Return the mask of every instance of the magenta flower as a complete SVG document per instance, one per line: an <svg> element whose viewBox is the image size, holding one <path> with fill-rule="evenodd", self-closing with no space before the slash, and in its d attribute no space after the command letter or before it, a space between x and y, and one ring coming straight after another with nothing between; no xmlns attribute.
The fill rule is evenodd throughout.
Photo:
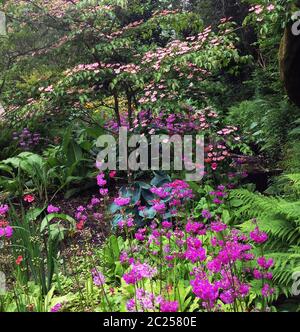
<svg viewBox="0 0 300 332"><path fill-rule="evenodd" d="M60 212L60 208L53 206L54 205L49 205L47 209L47 211L49 214L56 213Z"/></svg>
<svg viewBox="0 0 300 332"><path fill-rule="evenodd" d="M135 235L135 239L139 241L144 241L145 239L145 238L144 234L137 232Z"/></svg>
<svg viewBox="0 0 300 332"><path fill-rule="evenodd" d="M172 222L164 221L162 223L162 227L168 229L172 228L173 225Z"/></svg>
<svg viewBox="0 0 300 332"><path fill-rule="evenodd" d="M144 278L151 279L157 274L157 269L153 268L149 265L145 263L144 264L138 263L134 264L133 262L131 271L128 273L123 275L123 278L127 284L134 284Z"/></svg>
<svg viewBox="0 0 300 332"><path fill-rule="evenodd" d="M202 261L206 260L206 251L202 246L202 241L197 238L193 238L191 237L187 239L187 249L185 253L185 257L193 263L195 263L198 261Z"/></svg>
<svg viewBox="0 0 300 332"><path fill-rule="evenodd" d="M121 252L119 259L122 264L124 264L128 262L129 257L127 253L128 252Z"/></svg>
<svg viewBox="0 0 300 332"><path fill-rule="evenodd" d="M100 199L95 197L94 196L91 200L91 205L94 206L98 206L96 205L100 204Z"/></svg>
<svg viewBox="0 0 300 332"><path fill-rule="evenodd" d="M257 260L258 265L262 268L264 269L268 269L272 267L274 264L274 260L271 258L267 260L265 257L259 257Z"/></svg>
<svg viewBox="0 0 300 332"><path fill-rule="evenodd" d="M105 278L103 274L96 269L93 269L92 271L93 281L96 286L103 286L105 283Z"/></svg>
<svg viewBox="0 0 300 332"><path fill-rule="evenodd" d="M264 232L260 231L258 227L256 227L254 231L250 232L250 238L256 243L260 244L265 243L268 239L268 235Z"/></svg>
<svg viewBox="0 0 300 332"><path fill-rule="evenodd" d="M188 248L185 254L186 259L190 260L192 263L196 263L198 261L204 261L206 258L206 250L203 248L193 249L195 248Z"/></svg>
<svg viewBox="0 0 300 332"><path fill-rule="evenodd" d="M128 218L127 221L127 227L134 227L135 226L134 219L132 218Z"/></svg>
<svg viewBox="0 0 300 332"><path fill-rule="evenodd" d="M197 279L191 281L191 283L192 289L195 295L203 301L208 303L212 308L219 295L219 290L218 286L211 283L206 279L204 279L200 276L195 278Z"/></svg>
<svg viewBox="0 0 300 332"><path fill-rule="evenodd" d="M77 209L77 211L75 215L75 219L81 222L84 222L88 220L88 217L86 213L86 208L83 206L79 206Z"/></svg>
<svg viewBox="0 0 300 332"><path fill-rule="evenodd" d="M101 188L99 191L100 195L103 196L107 196L108 194L108 189L104 188Z"/></svg>
<svg viewBox="0 0 300 332"><path fill-rule="evenodd" d="M79 206L77 209L78 212L85 212L86 210L87 209L83 206Z"/></svg>
<svg viewBox="0 0 300 332"><path fill-rule="evenodd" d="M211 271L215 273L217 273L221 271L222 266L222 262L218 259L214 259L210 261L207 264L207 268Z"/></svg>
<svg viewBox="0 0 300 332"><path fill-rule="evenodd" d="M5 236L8 239L12 237L13 235L13 228L9 226L7 226L3 228L0 228L0 238Z"/></svg>
<svg viewBox="0 0 300 332"><path fill-rule="evenodd" d="M130 198L126 198L120 197L115 199L114 200L114 204L119 205L117 206L121 207L125 206L129 204L131 200Z"/></svg>
<svg viewBox="0 0 300 332"><path fill-rule="evenodd" d="M128 300L126 304L126 309L127 307L128 312L134 312L136 308L135 299L131 299L129 300Z"/></svg>
<svg viewBox="0 0 300 332"><path fill-rule="evenodd" d="M215 197L213 200L213 203L221 205L222 203L223 205L223 201Z"/></svg>
<svg viewBox="0 0 300 332"><path fill-rule="evenodd" d="M5 216L9 210L9 209L8 205L0 205L0 216Z"/></svg>
<svg viewBox="0 0 300 332"><path fill-rule="evenodd" d="M158 202L154 204L153 207L154 210L159 213L163 213L166 209L166 207L164 203L162 202Z"/></svg>
<svg viewBox="0 0 300 332"><path fill-rule="evenodd" d="M238 291L241 297L244 297L248 295L250 290L250 286L247 284L241 284L239 289Z"/></svg>
<svg viewBox="0 0 300 332"><path fill-rule="evenodd" d="M201 230L205 230L205 225L202 223L197 222L193 222L189 221L186 226L186 232L188 233L199 234Z"/></svg>
<svg viewBox="0 0 300 332"><path fill-rule="evenodd" d="M227 225L220 222L212 222L211 225L211 230L215 232L220 232L224 231L227 227Z"/></svg>
<svg viewBox="0 0 300 332"><path fill-rule="evenodd" d="M275 291L273 287L272 289L269 284L265 284L262 289L262 295L263 297L267 297L271 296L274 292Z"/></svg>
<svg viewBox="0 0 300 332"><path fill-rule="evenodd" d="M50 309L51 314L52 313L56 313L59 312L62 308L62 304L60 303L58 303Z"/></svg>
<svg viewBox="0 0 300 332"><path fill-rule="evenodd" d="M160 304L160 312L177 312L179 307L178 301L167 301L163 300Z"/></svg>
<svg viewBox="0 0 300 332"><path fill-rule="evenodd" d="M93 213L93 217L97 220L99 221L102 220L103 216L103 214L99 213L95 212L97 213Z"/></svg>
<svg viewBox="0 0 300 332"><path fill-rule="evenodd" d="M273 278L273 273L269 272L266 272L264 276L267 280L272 280Z"/></svg>
<svg viewBox="0 0 300 332"><path fill-rule="evenodd" d="M108 182L104 179L105 175L106 174L102 173L98 175L97 178L97 185L100 187L104 187L107 183Z"/></svg>
<svg viewBox="0 0 300 332"><path fill-rule="evenodd" d="M235 299L234 293L233 289L230 289L225 291L220 294L220 299L226 304L230 304L234 303Z"/></svg>
<svg viewBox="0 0 300 332"><path fill-rule="evenodd" d="M261 273L258 269L254 269L253 272L253 277L258 280L263 279L263 276L262 271Z"/></svg>
<svg viewBox="0 0 300 332"><path fill-rule="evenodd" d="M207 210L203 210L202 213L202 217L208 219L210 219L212 217L211 213Z"/></svg>
<svg viewBox="0 0 300 332"><path fill-rule="evenodd" d="M9 226L8 225L5 229L5 234L6 238L11 238L13 235L13 228Z"/></svg>
<svg viewBox="0 0 300 332"><path fill-rule="evenodd" d="M170 196L170 193L163 188L154 188L150 189L151 192L159 197L159 198L164 199L165 199Z"/></svg>
<svg viewBox="0 0 300 332"><path fill-rule="evenodd" d="M136 296L138 303L142 310L143 311L154 310L155 308L155 296L151 293L143 289L137 289L136 292Z"/></svg>

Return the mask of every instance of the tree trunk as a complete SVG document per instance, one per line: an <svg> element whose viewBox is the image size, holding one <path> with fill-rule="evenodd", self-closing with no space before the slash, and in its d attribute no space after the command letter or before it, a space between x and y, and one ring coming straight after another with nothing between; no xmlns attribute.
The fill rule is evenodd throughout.
<svg viewBox="0 0 300 332"><path fill-rule="evenodd" d="M296 36L292 34L292 23L286 29L283 37L281 43L279 54L280 67L281 77L283 81L288 95L293 102L299 106L300 106L300 50L300 35Z"/></svg>

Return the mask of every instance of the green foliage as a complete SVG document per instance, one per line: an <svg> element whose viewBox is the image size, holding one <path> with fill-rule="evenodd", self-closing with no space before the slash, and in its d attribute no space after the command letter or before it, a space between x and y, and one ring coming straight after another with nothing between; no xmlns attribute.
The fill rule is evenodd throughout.
<svg viewBox="0 0 300 332"><path fill-rule="evenodd" d="M171 182L171 178L163 172L155 172L155 175L150 184L143 182L139 181L135 181L133 185L129 187L125 186L125 187L120 188L119 193L120 197L126 198L130 198L130 206L125 209L118 206L114 203L110 206L110 211L114 216L112 223L112 225L115 229L121 221L129 217L133 218L137 226L141 227L156 217L157 213L153 208L155 196L151 191L151 188L159 188L166 184ZM164 216L166 220L172 217L171 211L166 210ZM139 208L140 205L146 208L141 211ZM165 202L169 201L171 197L167 197L164 201Z"/></svg>
<svg viewBox="0 0 300 332"><path fill-rule="evenodd" d="M3 191L7 191L15 195L22 196L26 189L31 190L36 190L41 200L42 199L47 198L47 189L48 189L50 180L49 175L49 171L47 168L46 161L39 155L28 152L23 152L17 156L8 159L1 162L0 170L6 174L1 176L1 180L0 185Z"/></svg>
<svg viewBox="0 0 300 332"><path fill-rule="evenodd" d="M61 145L49 147L43 152L43 156L29 152L22 152L17 156L3 160L0 164L0 186L2 190L12 194L22 196L24 192L37 192L40 199L47 201L49 200L49 193L53 193L52 200L60 191L65 190L66 197L71 197L79 192L94 186L95 169L92 166L92 157L96 156L97 152L95 145L96 138L101 134L102 129L85 128L76 133L73 132L73 127L70 127L65 131ZM82 187L78 186L83 183Z"/></svg>
<svg viewBox="0 0 300 332"><path fill-rule="evenodd" d="M300 270L300 257L299 253L300 237L300 201L287 198L265 196L261 194L250 192L244 189L237 189L230 192L230 206L232 206L232 213L236 219L241 218L247 219L252 218L256 218L260 229L266 232L270 238L268 244L264 247L264 251L267 256L273 258L276 263L274 269L274 279L279 290L288 296L290 295L292 282L292 273ZM253 230L254 226L251 219L240 225L241 229L245 231ZM297 192L298 188L298 181L299 175L291 175L290 177L296 181L290 183ZM281 293L277 291L277 296Z"/></svg>
<svg viewBox="0 0 300 332"><path fill-rule="evenodd" d="M262 97L252 100L246 100L236 106L232 106L229 111L227 118L228 123L235 123L242 131L244 140L252 147L254 152L261 152L265 155L274 160L280 160L285 152L284 150L286 142L289 140L291 132L295 126L295 120L297 119L299 111L297 107L293 106L286 100L280 101L276 98L270 98Z"/></svg>
<svg viewBox="0 0 300 332"><path fill-rule="evenodd" d="M34 281L36 285L40 285L42 294L46 294L51 289L53 276L58 266L59 245L64 239L66 231L74 231L75 225L75 220L68 216L63 214L56 214L48 215L43 218L45 208L31 208L26 213L21 201L21 214L16 210L15 206L11 203L10 217L11 223L14 230L14 234L12 246L15 257L21 256L26 259L26 269L17 269L16 274L17 281L22 285L26 285L30 280ZM62 221L67 221L63 226Z"/></svg>

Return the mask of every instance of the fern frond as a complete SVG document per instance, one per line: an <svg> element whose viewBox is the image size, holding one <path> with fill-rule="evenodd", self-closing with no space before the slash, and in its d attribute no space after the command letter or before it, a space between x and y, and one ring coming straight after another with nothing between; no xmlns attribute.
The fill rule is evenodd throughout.
<svg viewBox="0 0 300 332"><path fill-rule="evenodd" d="M287 297L291 295L292 281L292 276L295 271L300 271L300 201L275 197L266 196L243 189L237 189L230 192L230 201L235 209L233 209L235 218L239 219L244 218L244 222L238 226L243 232L248 233L255 228L253 221L254 217L260 229L268 234L269 240L263 247L266 257L273 258L275 263L273 270L273 279L276 285L276 291L271 299L276 299L280 293L286 295ZM289 181L292 181L294 186L297 186L300 179L299 173L288 176Z"/></svg>

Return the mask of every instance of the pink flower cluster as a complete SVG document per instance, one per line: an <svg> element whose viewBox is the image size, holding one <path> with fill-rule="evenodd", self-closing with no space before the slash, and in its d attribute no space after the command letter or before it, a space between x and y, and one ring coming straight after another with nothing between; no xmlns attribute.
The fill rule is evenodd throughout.
<svg viewBox="0 0 300 332"><path fill-rule="evenodd" d="M179 304L178 301L167 301L160 296L155 296L154 294L147 291L141 288L137 288L135 298L128 300L126 306L128 311L131 312L139 311L140 312L149 312L154 311L158 308L160 312L177 312L179 308Z"/></svg>
<svg viewBox="0 0 300 332"><path fill-rule="evenodd" d="M187 251L186 249L185 255L186 259L192 262L193 263L204 261L206 260L206 250L202 247L202 243L200 239L199 238L189 237L186 242L187 246Z"/></svg>
<svg viewBox="0 0 300 332"><path fill-rule="evenodd" d="M266 6L261 5L257 5L253 6L249 9L249 12L255 14L255 18L257 22L261 22L263 21L265 17L263 15L267 14L265 13L270 13L274 11L275 10L275 6L274 4L270 4Z"/></svg>
<svg viewBox="0 0 300 332"><path fill-rule="evenodd" d="M92 72L95 74L99 74L101 70L110 70L112 73L117 74L125 73L136 74L140 71L141 67L137 65L132 63L130 64L125 64L123 65L119 63L112 64L108 64L101 62L95 62L97 63L87 64L80 64L73 68L74 69L69 69L65 71L65 73L66 77L70 77L78 73L83 72ZM47 91L48 92L52 92L52 89L51 91ZM43 87L43 91L45 91Z"/></svg>
<svg viewBox="0 0 300 332"><path fill-rule="evenodd" d="M108 190L107 188L103 188L107 185L107 180L105 180L105 175L104 173L100 173L97 177L97 184L100 188L99 191L100 195L104 197L108 195Z"/></svg>
<svg viewBox="0 0 300 332"><path fill-rule="evenodd" d="M222 129L218 130L215 124L215 120L218 116L216 112L209 107L199 110L192 107L188 107L180 113L170 113L163 110L159 112L158 116L154 117L152 113L148 110L144 110L138 113L137 117L133 122L133 126L130 131L146 135L152 135L167 131L169 135L183 135L187 132L192 133L197 133L202 132L209 136L209 140L205 145L204 149L205 153L205 160L206 169L201 165L196 165L196 167L203 175L218 171L223 166L232 164L232 155L230 146L232 146L241 140L237 133L238 128L233 126L228 126ZM119 126L117 122L112 120L107 123L106 127L110 130L117 132ZM121 125L129 128L128 121L124 115L121 119ZM183 160L187 164L193 161ZM163 143L168 143L167 138ZM158 99L160 95L156 95Z"/></svg>
<svg viewBox="0 0 300 332"><path fill-rule="evenodd" d="M167 209L170 210L173 215L176 215L177 209L182 206L183 202L194 197L193 192L185 181L181 180L176 180L172 182L164 184L162 187L156 188L157 187L151 188L151 192L159 198L152 201L153 207L158 213L163 214Z"/></svg>
<svg viewBox="0 0 300 332"><path fill-rule="evenodd" d="M4 204L6 205L0 205L0 216L1 216L5 217L9 210L9 209L8 205Z"/></svg>
<svg viewBox="0 0 300 332"><path fill-rule="evenodd" d="M8 239L10 239L13 235L13 229L9 224L9 222L3 219L2 221L0 218L0 238L4 237ZM0 217L6 218L9 211L9 209L8 205L5 204L3 205L4 204L0 205Z"/></svg>
<svg viewBox="0 0 300 332"><path fill-rule="evenodd" d="M88 221L94 221L99 222L103 220L103 213L99 213L99 207L105 202L105 198L108 194L108 189L103 187L107 185L107 180L105 180L105 173L100 173L97 177L97 183L100 188L99 190L100 196L93 196L90 200L86 205L81 205L76 208L75 218L77 222L76 227L78 231L82 231Z"/></svg>
<svg viewBox="0 0 300 332"><path fill-rule="evenodd" d="M186 273L190 275L190 283L193 293L200 301L202 308L209 311L221 311L220 303L226 304L235 308L239 305L242 309L245 304L245 299L250 293L252 279L262 280L261 296L268 298L275 291L271 286L272 274L270 270L274 264L273 259L262 256L256 258L254 241L256 246L266 242L266 236L257 225L254 231L247 235L236 229L228 227L218 214L220 204L223 204L228 194L224 185L220 185L210 195L221 201L212 206L213 210L204 209L201 214L201 220L189 219L183 231L179 221L176 223L162 219L153 221L149 226L137 230L131 229L134 234L130 250L121 252L120 260L123 266L129 265L129 272L124 273L123 278L127 284L134 284L138 287L143 286L143 279L148 279L155 282L156 277L172 280L173 273L177 273L185 267ZM134 298L128 301L127 308L131 311L138 311L155 310L157 299L153 294L142 290L137 293L137 300ZM171 198L173 194L165 188L174 190L177 196L188 190L188 184L178 180L159 188L153 188L153 193L162 198ZM159 304L160 311L178 311L178 303L170 301L161 300ZM147 257L147 263L139 263L142 256ZM155 268L158 261L160 262L159 267ZM135 243L140 243L136 247ZM164 296L164 291L160 296Z"/></svg>
<svg viewBox="0 0 300 332"><path fill-rule="evenodd" d="M219 35L213 34L211 25L196 36L192 36L188 37L184 41L178 40L173 40L167 44L165 48L159 48L154 51L150 51L145 53L141 62L144 65L151 65L151 68L155 70L159 70L164 62L171 58L185 55L190 53L197 52L204 48L205 44L209 46L219 46L222 42L222 35L229 32L221 30ZM230 48L235 47L232 45L225 45L224 47ZM228 23L225 20L222 24Z"/></svg>
<svg viewBox="0 0 300 332"><path fill-rule="evenodd" d="M58 213L60 212L60 208L58 207L52 206L54 205L49 205L47 208L47 212L50 214L54 213Z"/></svg>
<svg viewBox="0 0 300 332"><path fill-rule="evenodd" d="M203 305L211 309L215 307L218 299L227 304L233 304L236 300L240 300L244 297L247 296L250 290L250 285L241 279L241 276L236 275L235 268L239 262L246 266L248 263L253 261L255 257L251 251L252 247L247 236L234 229L229 232L225 233L223 229L223 237L222 241L213 236L211 243L215 250L214 255L210 254L210 260L206 261L206 266L196 269L194 273L195 279L191 281L194 293L203 301ZM273 266L273 260L267 260L263 257L257 259L259 266L263 269L267 269ZM265 278L272 279L271 273L267 275L261 275L261 279ZM210 229L215 232L219 232L219 229L215 230L213 224ZM253 269L254 276L257 276L257 269ZM216 281L211 281L212 275Z"/></svg>
<svg viewBox="0 0 300 332"><path fill-rule="evenodd" d="M145 278L150 279L154 277L157 273L157 269L153 268L149 265L145 263L133 263L131 266L131 271L123 275L123 278L127 284L135 284L139 281Z"/></svg>
<svg viewBox="0 0 300 332"><path fill-rule="evenodd" d="M129 205L129 204L131 200L131 198L127 198L119 197L114 199L114 204L115 204L120 207L123 207Z"/></svg>
<svg viewBox="0 0 300 332"><path fill-rule="evenodd" d="M51 313L56 313L61 311L62 307L63 307L61 303L57 303L57 304L53 306L50 310Z"/></svg>
<svg viewBox="0 0 300 332"><path fill-rule="evenodd" d="M93 269L92 271L93 283L97 286L103 286L105 283L105 278L103 274L96 269Z"/></svg>
<svg viewBox="0 0 300 332"><path fill-rule="evenodd" d="M268 12L272 12L275 8L276 7L272 4L267 5L269 6L263 7L262 5L258 5L250 7L249 12L253 12L258 15L262 13L265 7Z"/></svg>
<svg viewBox="0 0 300 332"><path fill-rule="evenodd" d="M10 239L13 235L13 229L12 227L8 225L4 227L1 227L1 221L0 224L0 238L3 237L7 237L5 238Z"/></svg>
<svg viewBox="0 0 300 332"><path fill-rule="evenodd" d="M258 226L257 226L254 231L250 232L250 236L251 240L252 240L256 243L261 244L265 243L268 239L268 235L264 232L260 230Z"/></svg>

